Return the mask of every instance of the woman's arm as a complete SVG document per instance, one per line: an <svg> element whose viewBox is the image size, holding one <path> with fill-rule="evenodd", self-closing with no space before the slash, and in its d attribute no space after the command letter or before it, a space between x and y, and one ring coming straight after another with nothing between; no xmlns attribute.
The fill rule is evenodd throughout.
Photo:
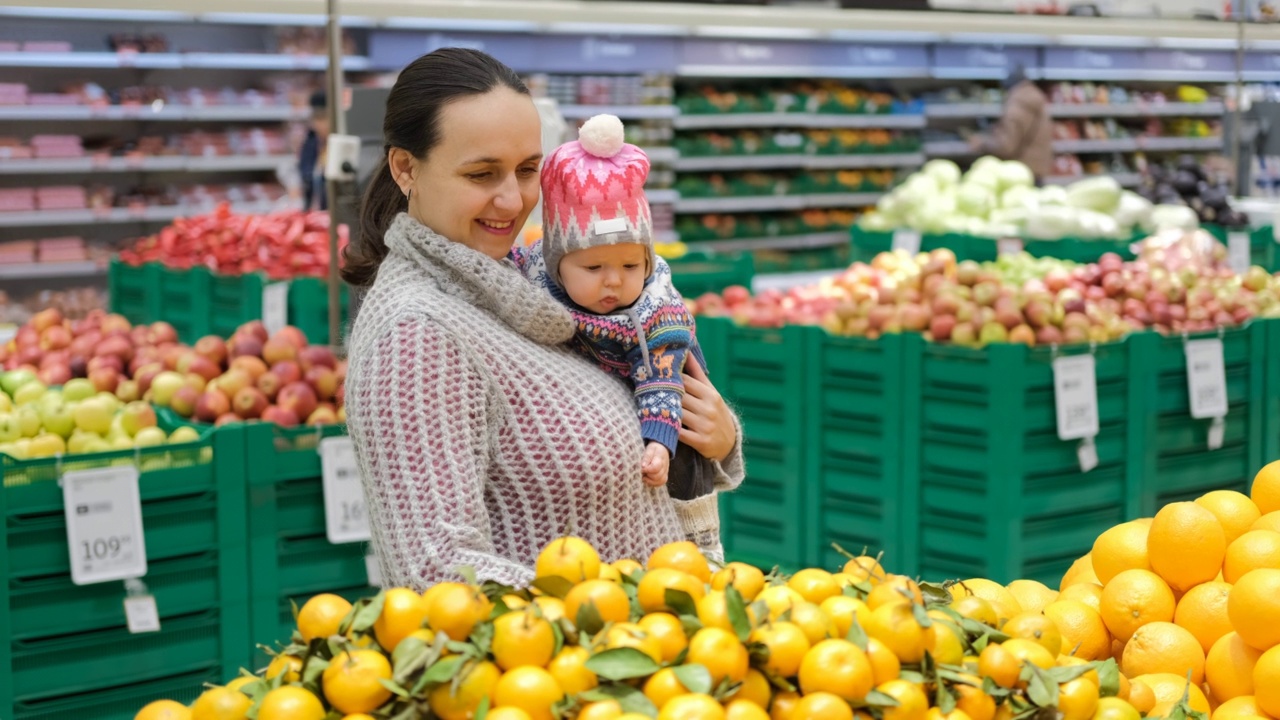
<svg viewBox="0 0 1280 720"><path fill-rule="evenodd" d="M490 403L485 378L456 339L427 320L408 319L384 334L366 355L351 360L358 363L356 393L348 395L348 426L360 465L373 538L388 586L405 586L420 590L439 581L458 579L457 568L469 565L479 577L517 586L532 578L532 570L496 554L484 496L490 449Z"/></svg>
<svg viewBox="0 0 1280 720"><path fill-rule="evenodd" d="M680 432L680 441L688 445L713 462L716 475L716 489L729 490L736 488L744 479L745 473L742 451L742 434L740 422L708 379L698 362L688 362L683 377L685 392L683 403L683 426Z"/></svg>

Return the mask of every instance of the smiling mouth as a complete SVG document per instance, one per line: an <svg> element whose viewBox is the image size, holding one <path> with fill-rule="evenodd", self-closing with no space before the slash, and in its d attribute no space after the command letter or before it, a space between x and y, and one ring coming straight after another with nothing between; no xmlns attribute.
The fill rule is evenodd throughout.
<svg viewBox="0 0 1280 720"><path fill-rule="evenodd" d="M486 220L481 219L476 221L490 229L498 231L505 231L510 229L514 226L514 221L508 221L502 222Z"/></svg>

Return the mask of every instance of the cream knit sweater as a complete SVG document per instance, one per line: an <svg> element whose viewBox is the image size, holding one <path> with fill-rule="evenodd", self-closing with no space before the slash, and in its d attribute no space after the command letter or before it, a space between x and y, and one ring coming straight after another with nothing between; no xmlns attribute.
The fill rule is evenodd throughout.
<svg viewBox="0 0 1280 720"><path fill-rule="evenodd" d="M629 387L563 346L575 330L569 313L549 295L526 280L509 260L496 261L442 237L402 213L385 235L389 253L361 307L350 338L346 403L348 422L364 484L372 534L385 585L416 588L457 577L457 568L470 565L480 578L516 585L530 581L537 553L551 540L569 532L594 544L606 562L625 557L644 559L656 546L685 537L665 488L646 489L641 476L642 443ZM716 464L718 489L731 490L742 481L741 433L727 461Z"/></svg>

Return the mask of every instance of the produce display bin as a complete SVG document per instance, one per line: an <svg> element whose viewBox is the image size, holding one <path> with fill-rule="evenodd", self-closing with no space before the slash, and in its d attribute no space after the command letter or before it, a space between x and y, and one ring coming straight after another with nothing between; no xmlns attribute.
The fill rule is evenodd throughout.
<svg viewBox="0 0 1280 720"><path fill-rule="evenodd" d="M727 557L769 569L776 565L792 571L804 566L808 556L805 547L804 530L806 493L804 411L805 354L812 329L795 326L776 330L740 327L723 318L699 318L697 335L708 363L710 379L738 413L742 423L747 476L739 490L721 495L721 530Z"/></svg>
<svg viewBox="0 0 1280 720"><path fill-rule="evenodd" d="M218 429L194 442L71 457L22 460L0 455L4 486L0 493L0 513L6 525L0 539L0 574L4 579L0 609L0 635L8 645L0 656L0 704L4 717L17 719L132 718L142 701L184 686L198 689L201 681L227 681L249 664L251 647L245 618L249 611L243 435L236 429ZM156 600L162 629L156 633L129 634L122 605L127 592L121 581L79 586L72 584L60 476L65 472L113 464L137 464L148 569L142 581Z"/></svg>
<svg viewBox="0 0 1280 720"><path fill-rule="evenodd" d="M1249 233L1251 264L1262 267L1269 273L1280 272L1280 242L1276 238L1274 227L1269 225L1252 228L1245 232ZM1228 242L1228 236L1231 231L1221 226L1213 225L1206 225L1205 229L1224 244Z"/></svg>
<svg viewBox="0 0 1280 720"><path fill-rule="evenodd" d="M1117 254L1126 260L1135 259L1131 247L1134 242L1142 239L1143 233L1125 240L1067 238L1052 241L1034 240L1024 240L1023 245L1024 251L1036 258L1049 257L1081 263L1092 263L1108 252ZM998 257L998 243L995 239L958 234L944 234L940 235L924 234L921 239L921 250L926 252L939 248L949 248L954 252L958 260L991 261ZM852 231L853 260L868 263L878 254L892 250L894 233L867 231L855 226Z"/></svg>
<svg viewBox="0 0 1280 720"><path fill-rule="evenodd" d="M283 429L265 422L244 425L247 464L243 471L248 487L248 529L251 612L249 627L253 643L274 647L288 640L296 626L293 616L293 603L300 607L313 595L331 592L351 600L376 594L377 589L368 586L365 561L367 543L330 544L327 537L318 440L344 434L343 426L333 426ZM255 655L255 666L264 665L268 657L260 651Z"/></svg>
<svg viewBox="0 0 1280 720"><path fill-rule="evenodd" d="M1135 495L1132 449L1145 420L1143 386L1134 377L1148 370L1132 361L1132 340L1098 346L1094 349L1100 430L1096 442L1099 465L1088 473L1080 471L1076 441L1064 442L1057 436L1051 349L1006 344L977 349L927 343L919 335L904 335L909 376L904 383L903 508L901 554L888 560L907 574L932 579L983 577L1006 583L1020 577L1055 582L1076 558L1089 551L1098 534L1127 519L1126 504ZM1064 348L1063 355L1090 351L1089 346Z"/></svg>
<svg viewBox="0 0 1280 720"><path fill-rule="evenodd" d="M110 265L108 281L110 310L123 315L135 324L164 321L174 325L182 342L191 344L206 334L228 337L243 323L262 318L263 287L270 282L262 274L220 275L201 267L184 270L172 269L153 263L134 268L115 259ZM328 286L326 280L304 277L291 280L288 295L288 321L302 330L311 343L328 343ZM344 324L347 317L347 292L344 284L341 289Z"/></svg>
<svg viewBox="0 0 1280 720"><path fill-rule="evenodd" d="M712 252L689 252L680 257L666 259L672 271L672 281L677 290L685 297L691 299L708 292L718 292L730 286L739 285L749 288L755 273L753 256L749 253L719 254Z"/></svg>

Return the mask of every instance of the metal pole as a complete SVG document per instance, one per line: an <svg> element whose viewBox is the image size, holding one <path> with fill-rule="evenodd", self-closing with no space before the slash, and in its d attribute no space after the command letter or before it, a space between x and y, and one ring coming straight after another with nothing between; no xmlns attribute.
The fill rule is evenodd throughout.
<svg viewBox="0 0 1280 720"><path fill-rule="evenodd" d="M1233 191L1237 197L1245 197L1248 187L1240 187L1242 178L1247 178L1248 174L1241 169L1243 139L1241 135L1243 126L1242 119L1244 92L1245 32L1245 13L1241 3L1234 4L1236 15L1238 33L1236 53L1236 82L1235 105L1232 115L1232 143L1231 156L1236 186Z"/></svg>
<svg viewBox="0 0 1280 720"><path fill-rule="evenodd" d="M328 111L331 133L346 135L345 115L343 105L343 71L342 36L338 0L327 0L328 16L328 52L329 58L327 74L328 95ZM326 177L325 182L329 220L329 264L328 303L329 345L341 350L341 303L339 269L338 232L338 183L336 178Z"/></svg>

